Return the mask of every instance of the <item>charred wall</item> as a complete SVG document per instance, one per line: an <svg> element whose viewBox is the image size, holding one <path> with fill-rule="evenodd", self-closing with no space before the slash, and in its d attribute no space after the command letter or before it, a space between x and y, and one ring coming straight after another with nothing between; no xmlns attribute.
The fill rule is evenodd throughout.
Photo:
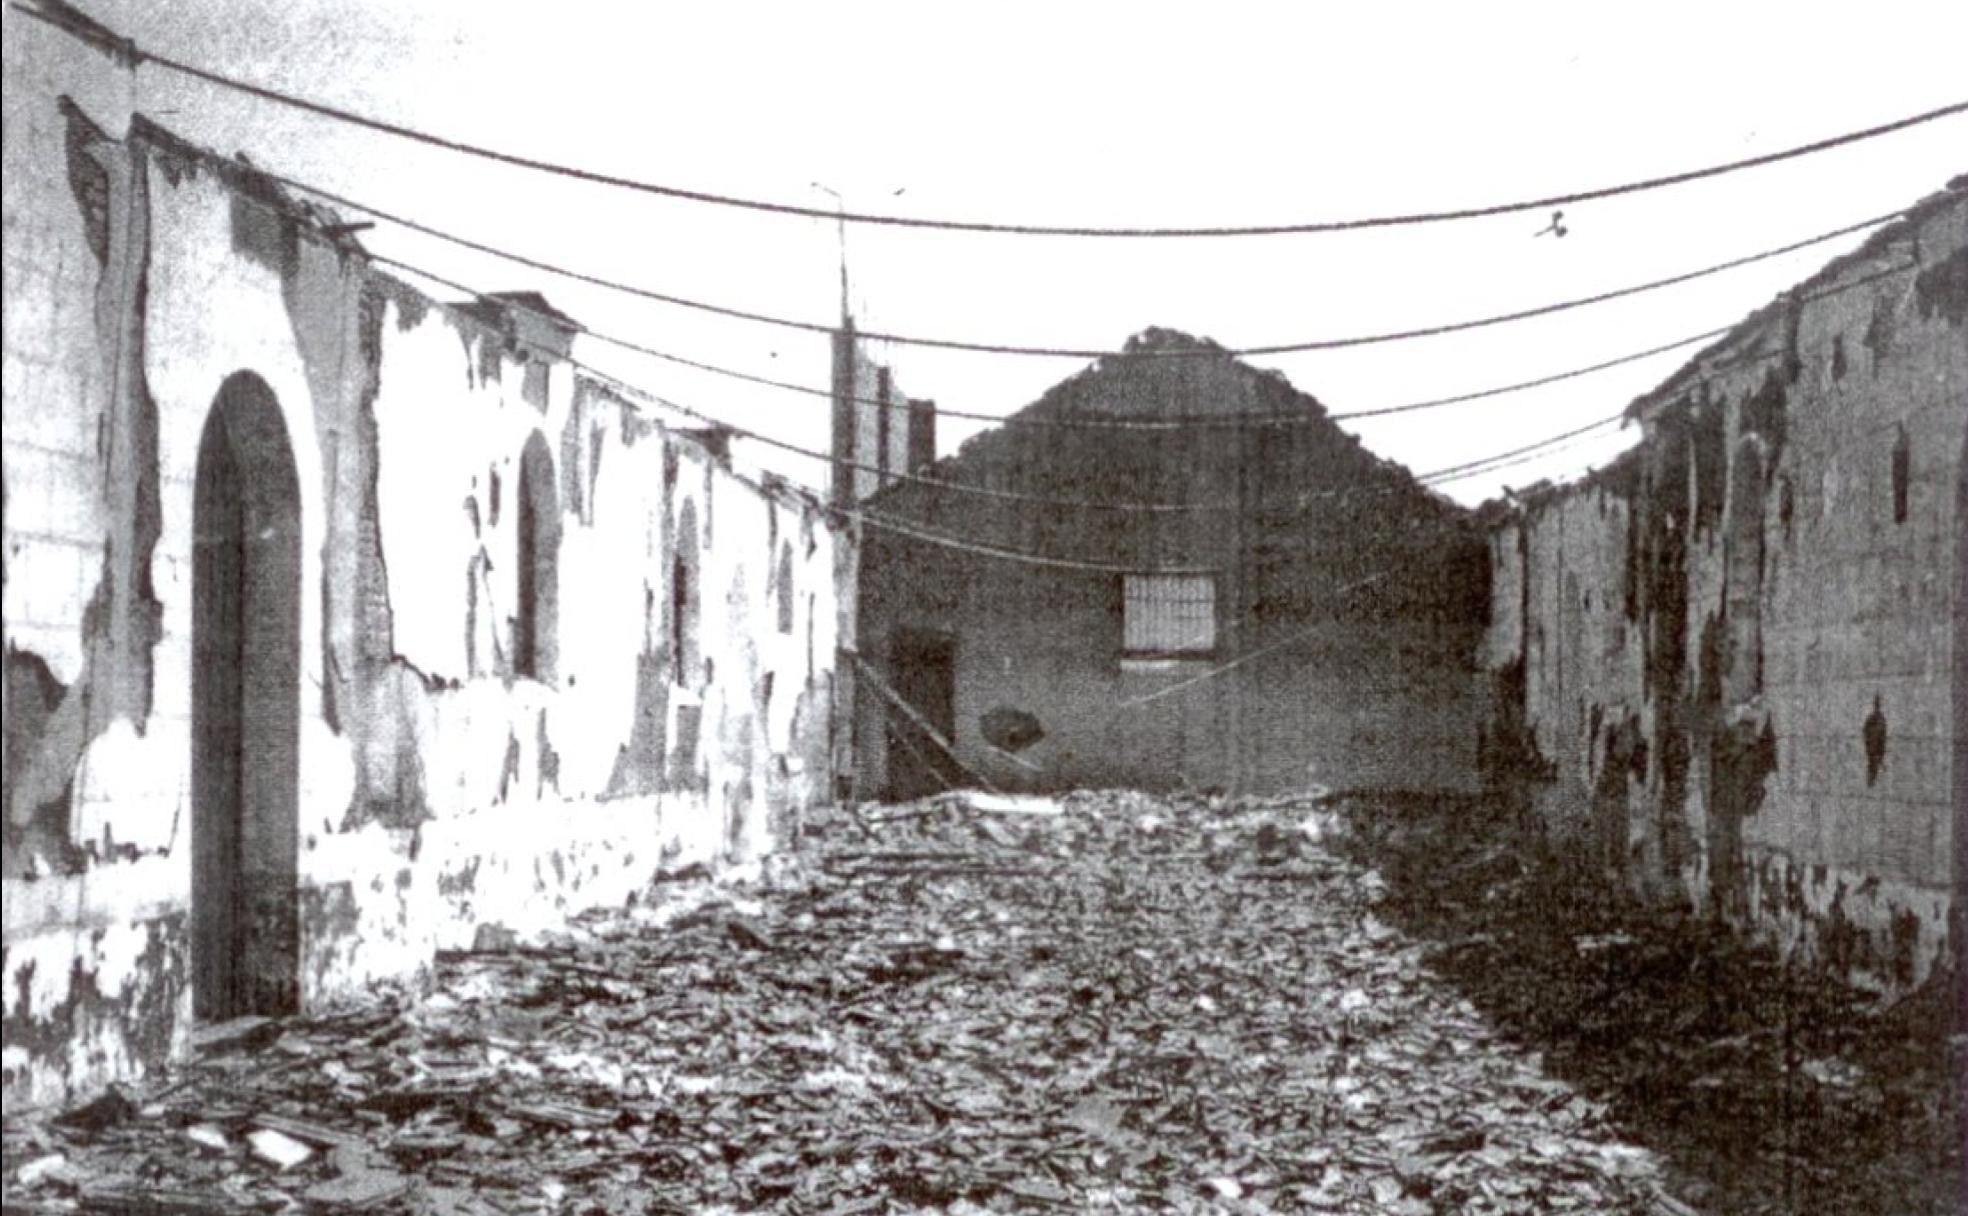
<svg viewBox="0 0 1968 1216"><path fill-rule="evenodd" d="M1634 407L1645 439L1615 467L1576 486L1534 492L1495 518L1490 547L1494 594L1484 658L1499 686L1497 732L1516 730L1542 763L1510 775L1533 793L1554 833L1608 878L1768 936L1842 973L1895 989L1921 982L1948 959L1948 908L1959 899L1950 862L1960 832L1952 744L1966 692L1956 686L1954 622L1961 609L1959 485L1968 410L1968 343L1960 301L1968 251L1968 182L1960 180L1745 323Z"/></svg>

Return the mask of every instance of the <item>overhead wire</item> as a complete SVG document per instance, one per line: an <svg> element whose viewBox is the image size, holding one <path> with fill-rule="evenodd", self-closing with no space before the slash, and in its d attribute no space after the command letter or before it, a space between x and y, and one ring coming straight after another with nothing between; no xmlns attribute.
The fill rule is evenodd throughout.
<svg viewBox="0 0 1968 1216"><path fill-rule="evenodd" d="M611 280L600 279L494 245L479 242L256 165L252 170L283 186L410 230L497 258L606 289L640 294L640 289ZM1329 412L1323 417L1333 420L1362 419L1419 411L1479 400L1583 377L1722 336L1730 329L1726 325L1581 367L1473 391L1388 406ZM1017 418L937 407L942 416L1022 426L1050 426L1091 429L1182 430L1195 426L1279 425L1321 421L1319 414L1258 413L1139 419ZM743 371L642 344L633 344L633 351L665 362L768 387L825 398L835 397L832 390ZM909 402L847 394L847 401L893 410L908 410ZM859 340L886 341L884 335L856 331L853 336ZM1234 357L1250 352L1228 350L1201 352ZM837 326L815 328L832 336L843 331ZM1854 228L1820 238L1825 241L1859 229ZM664 295L657 302L677 303L681 298ZM1110 357L1122 352L1108 351L1092 357Z"/></svg>
<svg viewBox="0 0 1968 1216"><path fill-rule="evenodd" d="M1883 225L1905 214L1902 208L1772 248L1662 278L1538 306L1434 325L1345 336L1230 348L1211 346L1157 347L1135 350L1033 345L924 336L882 331L856 331L862 340L902 346L1008 356L1084 359L1181 359L1265 356L1362 347L1470 331L1574 310L1675 286L1782 256ZM786 317L687 297L572 268L450 232L438 226L408 218L254 165L253 170L274 182L428 236L525 267L633 297L735 320L830 336L841 330L839 325Z"/></svg>
<svg viewBox="0 0 1968 1216"><path fill-rule="evenodd" d="M955 492L972 494L1053 507L1078 507L1130 511L1161 512L1232 509L1239 504L1226 503L1222 504L1193 502L1171 503L1150 503L1097 499L1075 499L1000 490L914 474L895 473L862 463L849 461L773 438L744 428L739 428L675 402L656 398L663 407L709 423L726 427L751 439L809 458L837 464L845 463L853 467L909 481L914 481ZM1572 437L1597 428L1616 420L1618 415L1595 422L1575 431L1569 431L1523 448L1423 474L1415 479L1423 484L1439 484L1465 476L1475 475L1502 464L1522 463L1512 457L1539 452ZM375 260L400 267L414 274L419 274L479 298L486 298L484 294L464 285L449 281L408 263L371 254ZM596 338L642 353L657 353L642 345L600 333L592 333ZM1691 343L1700 339L1690 338L1666 347L1657 348L1613 361L1617 363L1670 349L1674 346ZM1309 495L1302 501L1327 498L1337 494L1361 492L1356 490L1328 490ZM272 174L265 175L301 191L314 191L313 187ZM478 246L491 254L527 261L519 256L488 246ZM1820 240L1883 221L1875 220L1812 240ZM340 204L362 210L366 207L352 200L336 199ZM1482 390L1482 393L1460 395L1460 399L1468 399L1487 393L1508 390ZM568 273L544 263L537 263L544 269L559 273ZM1555 310L1572 304L1564 304L1533 311L1538 312ZM1580 369L1574 373L1560 373L1557 378L1562 378L1569 374L1583 374L1587 369ZM1766 254L1738 260L1736 264L1772 254ZM1235 354L1240 352L1207 351L1211 354ZM1392 407L1397 408L1419 408L1424 402L1412 407ZM397 218L385 215L387 219L398 222ZM592 373L606 376L590 367ZM327 197L328 192L316 191ZM427 230L437 234L436 228ZM1594 369L1608 365L1594 365ZM255 172L265 172L254 167ZM879 339L880 335L868 335ZM1798 246L1789 246L1785 251Z"/></svg>
<svg viewBox="0 0 1968 1216"><path fill-rule="evenodd" d="M1033 566L1112 574L1140 573L1138 565L1060 557L954 536L859 505L841 513L872 527L938 546ZM828 464L843 463L837 457L765 435L712 416L570 356L566 362L621 393L658 410L703 422L744 438ZM376 259L484 301L490 297L463 284L392 259ZM1411 490L1409 485L1365 491L1358 487L1335 487L1318 493L1318 498ZM1485 470L1469 468L1483 462L1469 462L1435 478L1436 485ZM1554 443L1619 420L1621 415L1614 415L1553 438ZM1158 568L1164 574L1203 574L1215 569L1208 566ZM1534 450L1537 444L1498 455L1515 456ZM523 304L503 300L506 305L522 311L534 311ZM940 483L947 489L976 489L957 483Z"/></svg>
<svg viewBox="0 0 1968 1216"><path fill-rule="evenodd" d="M1103 499L1077 499L977 486L924 475L888 470L824 453L741 427L640 389L660 407L802 457L955 492L1040 506L1150 512L1178 512L1237 509L1238 504L1199 502L1150 503ZM1617 420L1623 415L1614 415L1519 449L1428 472L1412 478L1423 485L1438 485L1487 472L1500 461L1512 465L1524 462L1511 457L1526 456ZM409 262L363 251L368 260L400 269L479 300L499 302L526 311L536 311L512 300L504 300ZM1301 507L1335 498L1408 491L1412 481L1384 488L1332 487L1299 495L1292 503ZM584 330L589 336L634 352L647 351L641 344L600 331ZM574 365L613 383L623 383L619 377L576 361ZM268 210L279 210L273 202L250 200ZM1259 504L1259 509L1276 510L1278 505Z"/></svg>
<svg viewBox="0 0 1968 1216"><path fill-rule="evenodd" d="M1671 187L1810 156L1881 137L1968 112L1968 99L1886 122L1762 154L1652 177L1499 203L1323 221L1209 226L1114 226L952 219L824 208L696 189L572 165L504 150L388 120L250 81L158 52L116 32L62 0L41 0L35 5L15 0L13 7L104 52L134 71L148 64L232 92L382 134L482 160L582 182L691 203L846 224L1009 235L1098 238L1198 238L1297 235L1409 226L1492 217L1564 206Z"/></svg>
<svg viewBox="0 0 1968 1216"><path fill-rule="evenodd" d="M1571 380L1721 337L1735 327L1722 326L1584 366L1508 384L1396 405L1325 413L1324 418L1334 421L1388 416L1470 402ZM1181 430L1193 425L1230 427L1320 421L1319 414L1294 415L1274 412L1166 417L1150 420L1087 419L1029 419L937 408L940 415L1013 425L1106 428L1129 430ZM662 361L761 385L832 399L831 390L766 377L683 356L643 343L583 329L586 333L619 348ZM465 241L439 229L406 220L366 204L252 165L252 171L285 186L446 240ZM471 249L551 273L576 274L495 246L466 242ZM1902 213L1895 213L1775 251L1787 252L1884 222ZM894 410L908 410L909 402L847 394L844 400ZM367 257L435 278L414 265L365 250ZM1251 352L1232 350L1198 351L1234 358ZM879 335L856 332L855 338L882 341ZM446 285L476 295L476 291L447 281ZM1736 266L1770 254L1737 260ZM1108 358L1118 353L1109 351L1095 357ZM603 280L595 285L614 286Z"/></svg>
<svg viewBox="0 0 1968 1216"><path fill-rule="evenodd" d="M817 461L952 492L1042 507L1152 513L1178 513L1239 510L1248 505L1230 501L1151 502L1064 497L975 485L919 473L902 472L824 452L746 428L639 386L632 386L617 375L570 357L569 364L623 388L631 388L660 408L706 424L721 427L745 439ZM1303 493L1266 509L1275 510L1288 505L1301 508L1336 497L1365 497L1406 492L1411 488L1406 482L1382 488L1336 487ZM397 258L370 254L371 261L407 272L479 300L492 300L490 295L459 281ZM1533 451L1541 444L1413 476L1423 486L1442 484L1481 473L1490 459L1499 459ZM1624 414L1613 414L1582 427L1550 438L1552 444L1618 421ZM602 331L584 330L587 337L633 350L636 344ZM515 301L497 301L522 311L534 311Z"/></svg>

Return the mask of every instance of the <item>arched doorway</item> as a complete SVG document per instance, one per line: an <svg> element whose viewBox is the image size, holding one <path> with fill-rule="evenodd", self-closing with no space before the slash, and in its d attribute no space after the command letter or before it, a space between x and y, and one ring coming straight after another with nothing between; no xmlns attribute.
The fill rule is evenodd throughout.
<svg viewBox="0 0 1968 1216"><path fill-rule="evenodd" d="M192 785L194 1015L203 1020L290 1013L298 1009L299 943L297 880L301 540L298 478L286 427L274 394L258 376L240 371L225 381L208 416L200 442L194 498Z"/></svg>

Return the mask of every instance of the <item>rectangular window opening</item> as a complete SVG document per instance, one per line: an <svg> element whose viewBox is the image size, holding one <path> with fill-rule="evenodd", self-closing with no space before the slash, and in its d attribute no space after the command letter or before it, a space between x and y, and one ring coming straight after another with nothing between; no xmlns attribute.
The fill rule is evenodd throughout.
<svg viewBox="0 0 1968 1216"><path fill-rule="evenodd" d="M1216 578L1212 575L1123 575L1123 658L1205 657L1215 653L1217 646Z"/></svg>

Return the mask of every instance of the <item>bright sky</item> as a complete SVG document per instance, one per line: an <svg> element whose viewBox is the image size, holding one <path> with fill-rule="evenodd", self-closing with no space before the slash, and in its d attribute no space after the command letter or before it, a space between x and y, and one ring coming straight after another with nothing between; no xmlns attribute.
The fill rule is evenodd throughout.
<svg viewBox="0 0 1968 1216"><path fill-rule="evenodd" d="M512 152L693 188L831 208L821 181L859 210L1044 223L1173 225L1309 221L1477 205L1612 184L1780 149L1963 100L1968 6L1952 3L1675 5L1424 5L852 4L387 3L382 0L77 1L146 46L270 86ZM1376 232L1202 240L1085 240L851 228L847 244L856 310L865 329L1023 344L1113 348L1148 325L1176 327L1236 347L1435 325L1603 291L1795 241L1909 204L1968 168L1968 117L1958 116L1866 144L1684 187L1567 208L1567 237L1534 236L1548 217L1530 214ZM826 323L838 314L837 242L833 223L730 211L553 179L351 129L143 69L136 105L195 141L482 241L675 294ZM1855 237L1682 287L1510 326L1362 349L1259 358L1337 411L1396 404L1551 374L1731 323L1863 238ZM699 315L554 278L381 225L367 245L487 290L536 288L588 325L688 356L824 387L829 367L825 338ZM1616 412L1679 366L1685 350L1557 386L1386 420L1351 422L1367 445L1419 472L1512 448ZM826 402L685 371L589 342L581 357L744 427L824 450ZM1014 413L1084 361L892 348L882 353L907 391L965 411ZM1634 438L1611 431L1533 463L1444 487L1463 502L1602 463ZM943 452L982 425L943 422ZM769 462L817 485L817 463Z"/></svg>

